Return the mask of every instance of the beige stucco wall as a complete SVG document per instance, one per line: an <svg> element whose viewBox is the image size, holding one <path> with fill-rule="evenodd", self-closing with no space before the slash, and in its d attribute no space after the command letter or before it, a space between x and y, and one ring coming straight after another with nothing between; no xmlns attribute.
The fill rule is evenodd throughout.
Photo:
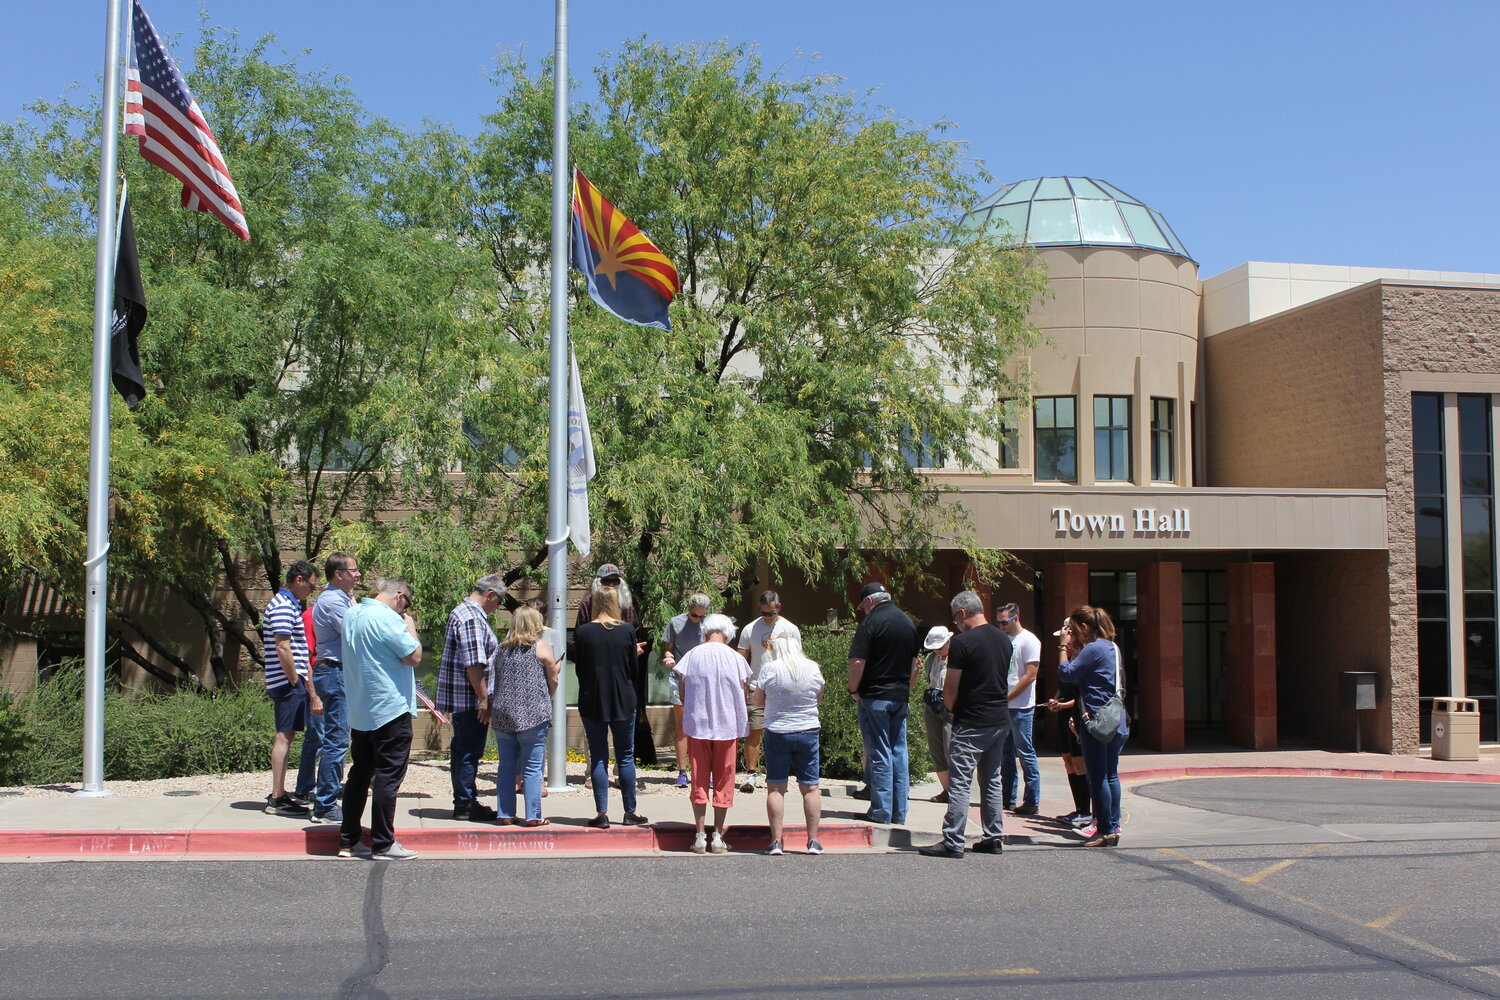
<svg viewBox="0 0 1500 1000"><path fill-rule="evenodd" d="M1015 359L1016 372L1029 371L1034 396L1071 395L1078 399L1078 485L1093 484L1092 398L1097 395L1133 396L1132 430L1133 482L1150 483L1150 403L1152 396L1177 399L1177 456L1174 482L1191 483L1188 422L1193 401L1197 398L1199 282L1195 263L1175 255L1129 248L1062 247L1037 251L1048 271L1052 297L1035 308L1030 319L1047 338L1040 349ZM1020 445L1022 468L999 473L1013 483L1032 483L1034 450L1029 421L1023 421Z"/></svg>

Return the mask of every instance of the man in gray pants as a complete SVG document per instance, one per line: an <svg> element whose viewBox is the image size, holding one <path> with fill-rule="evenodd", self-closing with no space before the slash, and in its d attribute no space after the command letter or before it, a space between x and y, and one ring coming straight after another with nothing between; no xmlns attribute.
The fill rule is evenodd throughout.
<svg viewBox="0 0 1500 1000"><path fill-rule="evenodd" d="M1003 851L1003 788L1001 769L1010 720L1006 679L1012 652L1011 638L985 618L982 600L973 591L963 591L950 601L958 634L951 641L944 687L944 702L953 717L949 750L949 797L942 842L918 849L922 855L958 859L964 857L970 794L976 774L980 784L982 836L972 847L975 852L997 854Z"/></svg>

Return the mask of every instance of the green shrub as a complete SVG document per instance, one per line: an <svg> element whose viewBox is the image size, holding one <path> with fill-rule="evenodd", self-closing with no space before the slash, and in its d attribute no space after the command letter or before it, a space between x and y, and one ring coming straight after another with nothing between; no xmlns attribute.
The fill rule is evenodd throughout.
<svg viewBox="0 0 1500 1000"><path fill-rule="evenodd" d="M858 780L862 777L862 743L854 700L848 693L848 658L854 631L853 624L801 626L804 650L809 657L819 663L826 682L824 698L820 711L821 730L820 751L822 776L833 779ZM926 780L932 768L922 724L920 687L913 696L908 719L908 770L913 782Z"/></svg>
<svg viewBox="0 0 1500 1000"><path fill-rule="evenodd" d="M105 780L148 780L171 777L259 770L267 768L274 727L274 708L259 686L213 691L186 688L165 695L110 687L105 700L104 737ZM27 694L0 701L0 784L46 784L76 782L82 779L83 705L84 683L82 666L76 662L64 664Z"/></svg>

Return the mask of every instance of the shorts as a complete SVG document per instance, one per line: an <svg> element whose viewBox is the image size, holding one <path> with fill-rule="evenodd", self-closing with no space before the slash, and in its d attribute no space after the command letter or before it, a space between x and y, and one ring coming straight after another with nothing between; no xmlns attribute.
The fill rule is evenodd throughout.
<svg viewBox="0 0 1500 1000"><path fill-rule="evenodd" d="M668 670L668 683L670 703L674 706L682 707L680 683L681 679L679 674L674 670Z"/></svg>
<svg viewBox="0 0 1500 1000"><path fill-rule="evenodd" d="M308 704L308 697L305 685L299 676L299 684L269 693L275 707L276 732L300 732L306 728Z"/></svg>
<svg viewBox="0 0 1500 1000"><path fill-rule="evenodd" d="M753 689L747 697L748 729L755 731L761 731L765 729L765 714L764 707L755 705L753 699Z"/></svg>
<svg viewBox="0 0 1500 1000"><path fill-rule="evenodd" d="M820 728L784 734L769 730L765 733L764 746L767 785L785 785L790 774L803 788L817 787L819 783L820 757Z"/></svg>

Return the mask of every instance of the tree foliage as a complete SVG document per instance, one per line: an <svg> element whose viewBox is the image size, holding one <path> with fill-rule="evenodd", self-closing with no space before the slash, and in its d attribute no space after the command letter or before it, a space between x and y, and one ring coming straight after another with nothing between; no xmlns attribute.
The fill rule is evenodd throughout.
<svg viewBox="0 0 1500 1000"><path fill-rule="evenodd" d="M283 553L353 549L367 568L410 576L429 610L457 599L478 573L500 567L539 579L546 504L551 71L507 56L499 65L496 109L473 138L436 125L405 131L369 114L342 79L208 28L188 76L236 179L253 237L242 244L209 217L178 208L176 181L123 148L151 312L140 350L151 391L137 410L113 409L114 579L174 594L219 642L237 620L259 621L255 591L281 582ZM669 332L630 326L600 312L573 275L570 320L601 466L591 491L597 560L622 562L652 615L663 616L689 588L736 595L762 558L773 572L835 582L877 561L917 582L937 545L966 544L964 513L907 460L914 441L936 442L954 464L982 466L999 432L999 400L1025 392L1008 379L1008 358L1037 337L1025 318L1045 279L1028 253L987 242L954 246L952 224L984 177L943 131L898 119L829 76L789 77L766 69L755 49L724 44L671 49L643 41L628 43L595 70L597 97L572 105L572 155L602 190L664 249L684 279ZM0 571L13 594L27 574L76 599L81 583L86 466L96 105L37 104L0 130L0 506ZM172 653L122 606L113 609L171 663Z"/></svg>

